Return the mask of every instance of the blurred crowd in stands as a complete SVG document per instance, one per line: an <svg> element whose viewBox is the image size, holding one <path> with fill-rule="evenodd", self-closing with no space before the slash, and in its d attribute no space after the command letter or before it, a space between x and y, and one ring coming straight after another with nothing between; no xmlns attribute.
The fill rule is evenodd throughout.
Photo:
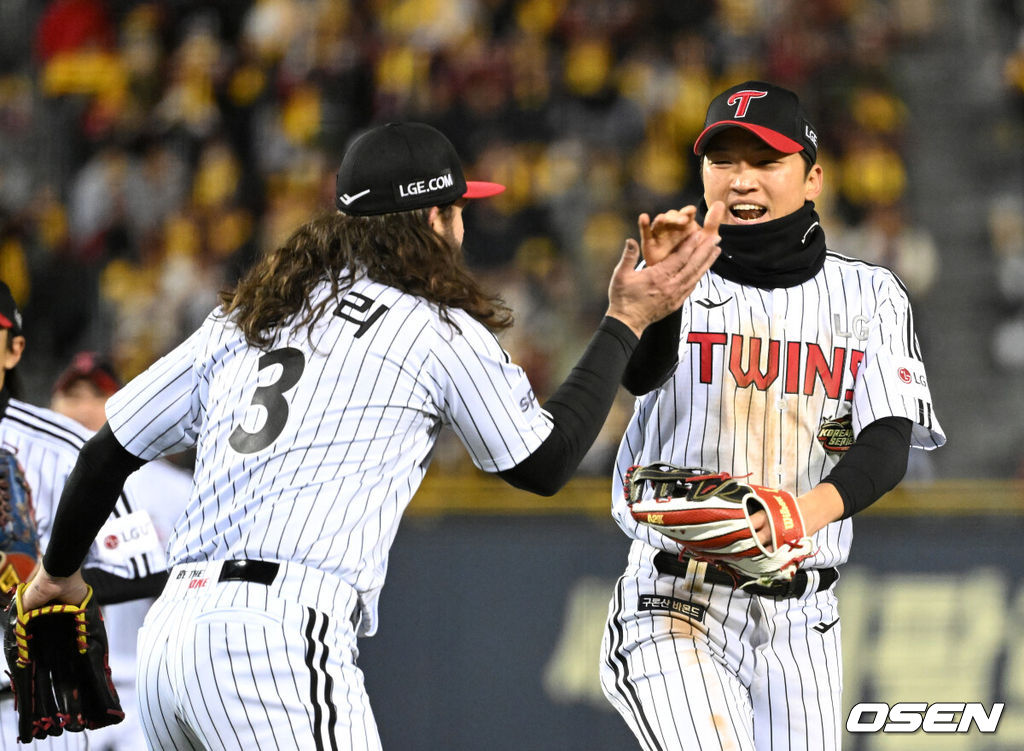
<svg viewBox="0 0 1024 751"><path fill-rule="evenodd" d="M1006 151L1010 156L1011 179L991 198L989 215L989 240L995 256L995 274L999 320L993 334L992 349L995 362L1004 371L1024 373L1024 4L1013 0L1000 0L997 4L1004 27L1013 37L1003 63L1003 86L1008 104L1002 126L997 132L1002 132L1007 145ZM1022 456L1018 475L1024 478L1024 456Z"/></svg>
<svg viewBox="0 0 1024 751"><path fill-rule="evenodd" d="M348 140L369 124L401 118L431 122L453 139L471 176L505 182L508 192L468 210L466 252L472 266L517 312L517 325L502 342L545 398L575 361L606 305L607 277L641 210L653 213L700 199L691 143L702 126L706 103L721 88L747 78L765 78L799 91L819 129L828 189L817 204L834 249L893 267L919 302L927 298L939 268L935 243L906 210L907 174L903 144L908 110L891 75L891 56L933 31L932 3L913 0L761 0L252 0L133 2L126 0L4 0L0 5L0 272L23 307L30 365L44 384L81 348L108 352L127 379L188 334L215 304L216 293L254 258L316 212L332 209L333 173ZM1018 209L1002 218L1000 251L1021 280L1024 261L1024 222ZM586 468L605 473L631 403L624 398ZM1024 101L1024 62L1017 63L1016 92ZM440 462L461 462L465 452L440 450Z"/></svg>

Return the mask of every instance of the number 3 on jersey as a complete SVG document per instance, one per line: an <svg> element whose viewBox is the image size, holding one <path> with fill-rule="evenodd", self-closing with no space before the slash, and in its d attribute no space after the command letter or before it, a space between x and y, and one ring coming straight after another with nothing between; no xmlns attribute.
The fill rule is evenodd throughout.
<svg viewBox="0 0 1024 751"><path fill-rule="evenodd" d="M229 445L236 451L243 454L255 453L269 446L283 430L288 418L289 406L283 395L287 391L296 385L305 367L305 358L300 350L290 347L270 351L258 360L258 369L262 371L269 367L276 365L282 365L278 378L270 383L256 388L251 404L262 406L266 412L266 420L257 432L249 432L237 425L229 437Z"/></svg>

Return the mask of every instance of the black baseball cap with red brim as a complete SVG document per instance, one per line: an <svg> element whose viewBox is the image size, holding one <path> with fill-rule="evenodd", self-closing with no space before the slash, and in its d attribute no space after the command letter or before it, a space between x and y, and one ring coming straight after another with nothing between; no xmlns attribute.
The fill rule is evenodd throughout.
<svg viewBox="0 0 1024 751"><path fill-rule="evenodd" d="M801 153L813 164L816 160L818 136L816 130L806 116L795 93L784 88L760 81L748 81L727 89L712 100L707 112L704 129L695 141L694 153L699 156L703 154L713 136L726 128L739 127L752 132L771 147L786 154Z"/></svg>
<svg viewBox="0 0 1024 751"><path fill-rule="evenodd" d="M456 150L447 137L433 127L422 123L406 122L387 124L370 129L355 139L347 149L337 174L335 201L336 207L345 214L367 216L406 211L449 204L461 198L476 199L497 195L505 190L505 186L497 183L466 180Z"/></svg>

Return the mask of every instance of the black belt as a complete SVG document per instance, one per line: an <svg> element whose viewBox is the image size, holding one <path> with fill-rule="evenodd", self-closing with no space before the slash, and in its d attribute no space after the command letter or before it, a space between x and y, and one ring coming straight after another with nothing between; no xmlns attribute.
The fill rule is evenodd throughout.
<svg viewBox="0 0 1024 751"><path fill-rule="evenodd" d="M784 598L800 597L805 591L808 583L808 570L798 569L793 579L789 582L783 582L773 585L745 584L742 579L737 583L729 573L709 563L704 576L704 581L713 584L726 584L731 587L742 586L745 592L757 595ZM687 575L687 566L691 559L685 557L681 559L662 550L654 556L653 562L656 569L660 574L681 577ZM839 571L835 567L818 569L819 580L816 592L824 591L833 585L839 578Z"/></svg>
<svg viewBox="0 0 1024 751"><path fill-rule="evenodd" d="M274 580L280 568L280 564L276 562L256 560L242 560L226 560L222 566L218 581L224 581L235 580L270 585Z"/></svg>

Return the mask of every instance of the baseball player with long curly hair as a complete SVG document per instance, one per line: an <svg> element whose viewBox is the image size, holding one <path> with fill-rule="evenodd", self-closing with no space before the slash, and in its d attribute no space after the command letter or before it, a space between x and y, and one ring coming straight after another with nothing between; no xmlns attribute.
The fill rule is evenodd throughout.
<svg viewBox="0 0 1024 751"><path fill-rule="evenodd" d="M725 202L720 256L680 309L648 329L629 363L624 383L639 401L620 445L614 478L613 515L632 541L628 563L612 598L603 647L601 673L603 689L646 750L735 749L745 751L825 751L839 748L841 728L840 624L834 585L851 548L852 518L903 479L911 446L932 450L946 442L934 412L906 289L891 271L829 251L813 202L822 189L823 171L817 160L818 135L793 92L764 82L749 81L727 89L712 101L693 152L700 157L705 205L670 213L676 231L657 234L667 215L640 221L644 259L657 267L665 244L698 227L708 203ZM629 467L660 462L721 472L793 494L813 545L791 581L766 586L736 580L725 570L689 554L680 543L632 517L622 487ZM761 544L770 539L764 511L751 515Z"/></svg>
<svg viewBox="0 0 1024 751"><path fill-rule="evenodd" d="M503 186L465 181L455 149L441 133L423 124L395 123L371 129L350 144L337 175L336 213L315 218L255 265L192 336L109 399L106 424L86 446L64 495L41 571L24 597L26 609L55 598L76 603L82 581L76 572L87 542L127 474L144 462L195 445L197 457L191 497L168 545L171 579L147 617L140 636L138 683L142 724L151 747L166 749L225 748L377 749L381 745L357 661L357 636L371 636L378 628L378 601L398 523L426 471L442 425L451 425L478 467L535 493L552 494L571 476L608 414L627 361L645 327L678 307L717 255L716 206L703 231L687 236L657 267L636 270L640 247L630 240L610 282L608 312L579 362L552 398L540 406L524 373L504 352L493 333L510 325L509 311L470 277L460 257L466 200L497 194Z"/></svg>

